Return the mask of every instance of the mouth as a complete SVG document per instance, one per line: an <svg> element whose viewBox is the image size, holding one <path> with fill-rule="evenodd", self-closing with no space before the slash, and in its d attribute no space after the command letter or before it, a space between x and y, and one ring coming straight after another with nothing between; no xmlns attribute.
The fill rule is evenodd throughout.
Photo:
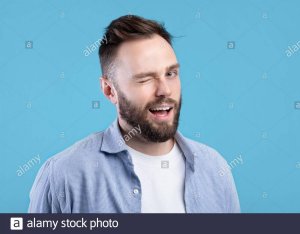
<svg viewBox="0 0 300 234"><path fill-rule="evenodd" d="M161 106L156 106L149 108L149 111L152 117L157 120L166 120L171 118L171 114L173 113L174 106L172 105L159 105Z"/></svg>

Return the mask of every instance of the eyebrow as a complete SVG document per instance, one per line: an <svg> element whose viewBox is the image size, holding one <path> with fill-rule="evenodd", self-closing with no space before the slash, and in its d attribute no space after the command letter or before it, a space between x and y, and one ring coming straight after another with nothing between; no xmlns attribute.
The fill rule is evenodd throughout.
<svg viewBox="0 0 300 234"><path fill-rule="evenodd" d="M134 79L145 78L143 77L153 76L157 76L157 72L141 72L143 73L139 73L132 76ZM179 68L180 66L180 64L178 63L171 65L166 68L166 70L170 70Z"/></svg>

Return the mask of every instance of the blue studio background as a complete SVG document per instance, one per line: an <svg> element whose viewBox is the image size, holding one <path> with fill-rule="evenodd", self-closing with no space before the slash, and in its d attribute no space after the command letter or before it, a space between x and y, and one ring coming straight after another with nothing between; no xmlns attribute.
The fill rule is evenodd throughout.
<svg viewBox="0 0 300 234"><path fill-rule="evenodd" d="M64 1L60 0L42 1L0 0L0 155L1 159L0 178L0 212L27 212L30 190L38 169L50 157L91 133L105 129L116 117L114 106L107 101L100 91L98 78L101 74L97 54L97 50L93 50L94 43L102 37L103 29L113 19L125 14L135 14L165 22L167 29L175 36L174 47L181 65L181 74L183 98L180 131L186 136L214 147L225 157L231 167L239 194L242 212L300 212L300 74L299 70L300 60L300 5L300 1L250 0L220 0L148 1L96 0ZM242 157L242 163L235 160ZM87 46L91 52L86 52Z"/></svg>

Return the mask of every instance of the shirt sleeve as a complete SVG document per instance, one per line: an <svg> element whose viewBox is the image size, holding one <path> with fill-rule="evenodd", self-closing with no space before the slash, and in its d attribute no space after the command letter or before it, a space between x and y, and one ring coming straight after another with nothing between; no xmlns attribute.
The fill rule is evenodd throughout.
<svg viewBox="0 0 300 234"><path fill-rule="evenodd" d="M40 169L37 175L33 185L30 192L30 202L28 210L28 213L61 213L60 209L59 208L59 204L55 193L55 189L52 183L51 182L51 170L52 164L51 160L47 160Z"/></svg>
<svg viewBox="0 0 300 234"><path fill-rule="evenodd" d="M231 172L230 170L227 174L227 185L226 189L227 193L227 199L228 203L227 209L227 213L240 213L240 207L238 195L233 177Z"/></svg>

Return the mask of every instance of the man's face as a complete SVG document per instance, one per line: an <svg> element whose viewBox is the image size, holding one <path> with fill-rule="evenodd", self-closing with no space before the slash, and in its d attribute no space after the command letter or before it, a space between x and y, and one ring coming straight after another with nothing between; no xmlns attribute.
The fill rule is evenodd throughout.
<svg viewBox="0 0 300 234"><path fill-rule="evenodd" d="M114 82L117 93L118 102L117 107L119 113L119 117L132 127L136 127L140 126L142 137L147 140L153 142L164 142L171 138L175 135L178 125L181 103L181 95L179 73L179 66L174 51L167 41L157 35L150 38L135 40L123 43L120 47L117 54L117 63L115 73Z"/></svg>

